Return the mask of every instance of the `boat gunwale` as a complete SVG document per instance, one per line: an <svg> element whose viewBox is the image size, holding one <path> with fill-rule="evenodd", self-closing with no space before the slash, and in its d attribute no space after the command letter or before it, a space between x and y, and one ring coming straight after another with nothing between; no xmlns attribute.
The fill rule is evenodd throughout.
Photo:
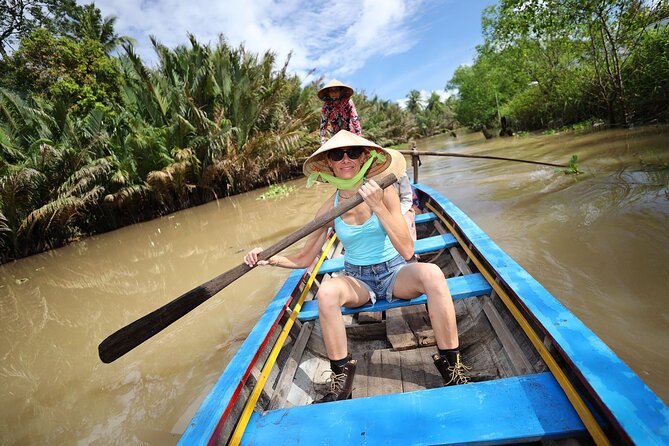
<svg viewBox="0 0 669 446"><path fill-rule="evenodd" d="M270 338L280 324L281 319L300 291L309 270L303 268L293 270L276 294L236 352L218 379L201 404L179 440L178 445L203 444L214 444L247 382L253 368L263 352L268 346ZM247 358L251 349L255 349L251 361ZM223 398L213 400L219 393L223 393ZM228 390L234 386L234 391ZM257 342L261 336L262 340Z"/></svg>

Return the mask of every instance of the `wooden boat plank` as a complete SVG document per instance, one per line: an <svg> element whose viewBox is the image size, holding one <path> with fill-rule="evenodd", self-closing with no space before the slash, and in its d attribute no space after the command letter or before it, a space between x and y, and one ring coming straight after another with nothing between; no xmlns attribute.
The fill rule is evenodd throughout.
<svg viewBox="0 0 669 446"><path fill-rule="evenodd" d="M459 299L481 295L488 294L493 290L480 273L450 278L446 280L452 295L453 299ZM392 308L423 304L427 302L427 298L424 294L416 298L408 300L397 299L392 302L382 299L378 300L375 304L366 304L360 307L354 308L342 308L342 314L352 314L364 311L384 311ZM304 304L297 318L301 321L312 320L318 318L318 307L317 300L304 302Z"/></svg>
<svg viewBox="0 0 669 446"><path fill-rule="evenodd" d="M501 281L516 293L524 306L533 316L563 353L564 359L570 362L601 404L615 419L630 441L636 444L669 444L669 410L665 404L612 350L526 271L501 249L465 214L437 191L422 185L415 186L429 195L456 221L459 228L500 277Z"/></svg>
<svg viewBox="0 0 669 446"><path fill-rule="evenodd" d="M357 323L362 324L377 323L383 320L383 312L362 312L357 314Z"/></svg>
<svg viewBox="0 0 669 446"><path fill-rule="evenodd" d="M381 350L381 354L383 374L382 386L383 394L402 393L403 389L402 382L401 366L400 353L398 352L385 349L387 350Z"/></svg>
<svg viewBox="0 0 669 446"><path fill-rule="evenodd" d="M465 359L467 364L477 364L477 367L472 367L468 374L473 382L491 380L496 379L501 377L495 356L491 354L490 350L486 345L482 345L473 352L468 351Z"/></svg>
<svg viewBox="0 0 669 446"><path fill-rule="evenodd" d="M418 306L402 307L391 309L386 312L386 319L388 339L394 350L403 350L413 348L420 346L431 346L436 344L436 340L424 305L416 305Z"/></svg>
<svg viewBox="0 0 669 446"><path fill-rule="evenodd" d="M419 345L424 347L436 345L436 340L429 316L425 305L411 307L412 311L407 317L409 321L409 325L414 333L415 333L419 343Z"/></svg>
<svg viewBox="0 0 669 446"><path fill-rule="evenodd" d="M331 374L331 370L329 360L323 358L319 358L318 365L310 379L312 384L311 387L310 396L309 400L302 402L302 405L312 403L312 401L327 393L324 389L329 389L329 384L327 381Z"/></svg>
<svg viewBox="0 0 669 446"><path fill-rule="evenodd" d="M423 254L458 245L457 242L453 235L449 234L442 234L417 240L414 245L414 252L417 254ZM324 261L319 270L320 273L330 273L344 270L344 257L342 256Z"/></svg>
<svg viewBox="0 0 669 446"><path fill-rule="evenodd" d="M387 338L394 350L399 351L397 350L415 349L418 345L418 339L409 325L409 323L405 315L404 310L410 309L419 307L400 307L398 308L393 308L386 311L386 324Z"/></svg>
<svg viewBox="0 0 669 446"><path fill-rule="evenodd" d="M534 369L527 359L527 358L497 311L492 304L489 297L484 297L483 308L485 313L498 336L505 350L511 359L511 363L518 374L526 374L533 373Z"/></svg>
<svg viewBox="0 0 669 446"><path fill-rule="evenodd" d="M284 407L287 397L289 391L305 347L313 329L313 322L306 322L302 327L292 348L288 359L282 370L276 385L276 390L268 406L270 410Z"/></svg>
<svg viewBox="0 0 669 446"><path fill-rule="evenodd" d="M330 388L328 381L331 372L329 360L309 353L307 350L304 356L308 359L302 362L296 373L295 380L295 384L289 393L289 399L290 406L296 406L309 405L314 400L327 393ZM299 386L299 389L294 389Z"/></svg>
<svg viewBox="0 0 669 446"><path fill-rule="evenodd" d="M442 444L522 442L565 437L582 433L586 430L551 373L544 373L460 386L444 387L422 391L386 395L271 411L262 414L254 413L242 440L243 445L270 444L274 446L304 444L314 445L351 444L377 445L386 444ZM407 429L407 426L420 427Z"/></svg>
<svg viewBox="0 0 669 446"><path fill-rule="evenodd" d="M353 398L363 398L368 396L368 369L371 353L368 351L356 358L358 362L357 363L356 373L354 377L353 391L352 394Z"/></svg>
<svg viewBox="0 0 669 446"><path fill-rule="evenodd" d="M312 390L314 386L313 376L316 374L316 370L320 367L321 359L311 354L306 350L300 364L294 375L293 383L290 387L286 399L285 407L292 407L307 404L312 398Z"/></svg>
<svg viewBox="0 0 669 446"><path fill-rule="evenodd" d="M368 357L367 370L368 381L367 379L367 396L378 396L383 394L383 372L382 355L380 350L373 350Z"/></svg>
<svg viewBox="0 0 669 446"><path fill-rule="evenodd" d="M517 374L526 374L533 373L535 370L529 362L523 351L516 341L506 324L491 302L491 297L487 296L483 298L482 308L485 314L500 340L511 361L512 366L516 369ZM464 257L458 248L454 247L449 250L457 266L462 274L471 274L472 271Z"/></svg>
<svg viewBox="0 0 669 446"><path fill-rule="evenodd" d="M272 382L277 379L279 373L276 366L269 371L268 377L262 390L261 391L256 407L261 407L270 401L274 390L271 385ZM265 349L252 369L248 382L248 387L255 387L260 379L262 365L266 362L269 351ZM270 339L271 346L274 343L276 339ZM275 330L272 338L277 338L274 335L280 330Z"/></svg>
<svg viewBox="0 0 669 446"><path fill-rule="evenodd" d="M387 334L385 321L381 321L377 323L370 323L347 326L346 328L347 338L354 340L385 340Z"/></svg>
<svg viewBox="0 0 669 446"><path fill-rule="evenodd" d="M401 358L401 370L403 391L408 392L426 389L426 379L424 370L425 368L419 348L415 348L408 350L402 351L400 358Z"/></svg>
<svg viewBox="0 0 669 446"><path fill-rule="evenodd" d="M291 293L300 282L306 272L303 268L292 272L286 280L283 285L238 350L192 419L181 438L179 444L187 445L207 443L221 428L222 419L231 410L230 403L241 391L261 350L262 345L266 342L278 323L282 313L291 299Z"/></svg>

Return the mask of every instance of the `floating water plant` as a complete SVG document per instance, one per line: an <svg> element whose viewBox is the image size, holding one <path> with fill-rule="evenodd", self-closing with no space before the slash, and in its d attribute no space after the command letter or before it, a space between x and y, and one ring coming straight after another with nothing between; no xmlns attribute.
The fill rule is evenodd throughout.
<svg viewBox="0 0 669 446"><path fill-rule="evenodd" d="M271 185L267 191L259 196L256 200L265 200L270 198L274 198L286 196L290 194L295 188L294 186L278 185Z"/></svg>
<svg viewBox="0 0 669 446"><path fill-rule="evenodd" d="M577 175L583 173L583 172L578 169L577 156L575 153L570 159L568 163L568 170L566 170L562 171L566 174L571 175Z"/></svg>

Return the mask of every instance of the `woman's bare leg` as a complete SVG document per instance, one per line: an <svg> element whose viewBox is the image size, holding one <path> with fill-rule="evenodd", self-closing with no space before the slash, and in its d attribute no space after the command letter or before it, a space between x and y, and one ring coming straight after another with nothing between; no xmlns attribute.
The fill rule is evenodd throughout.
<svg viewBox="0 0 669 446"><path fill-rule="evenodd" d="M427 263L413 263L404 266L399 272L393 290L394 297L404 299L410 299L423 294L427 295L429 314L438 349L456 349L459 344L454 306L443 272L436 265Z"/></svg>
<svg viewBox="0 0 669 446"><path fill-rule="evenodd" d="M346 331L340 307L358 307L369 301L369 291L355 279L347 276L340 276L323 282L317 294L319 313L319 318L329 360L336 360L343 359L348 355Z"/></svg>

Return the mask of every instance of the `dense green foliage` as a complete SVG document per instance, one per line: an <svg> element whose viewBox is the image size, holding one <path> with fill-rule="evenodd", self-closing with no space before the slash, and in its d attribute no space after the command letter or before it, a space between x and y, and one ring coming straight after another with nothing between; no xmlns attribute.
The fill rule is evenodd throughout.
<svg viewBox="0 0 669 446"><path fill-rule="evenodd" d="M0 0L0 56L5 57L18 47L19 41L40 27L55 33L59 33L72 29L72 25L82 8L76 5L76 0Z"/></svg>
<svg viewBox="0 0 669 446"><path fill-rule="evenodd" d="M231 47L222 36L215 45L203 45L189 35L189 44L170 49L153 40L158 64L149 68L134 51L132 40L114 33L114 17L104 17L94 5L77 5L75 0L14 0L0 4L0 262L62 245L83 236L115 228L300 175L302 160L317 147L321 103L315 94L323 79L307 84L287 70L289 59L280 64L273 53L252 54L242 46ZM669 32L667 28L667 1L615 0L505 0L486 10L483 18L485 43L479 47L475 64L460 67L446 86L459 94L443 102L435 91L426 99L416 89L408 92L405 106L361 93L354 94L364 136L386 147L443 132L462 124L471 127L494 126L505 115L516 129L558 128L576 123L596 120L625 124L669 118ZM110 55L121 47L120 56Z"/></svg>
<svg viewBox="0 0 669 446"><path fill-rule="evenodd" d="M62 245L83 236L115 228L292 177L301 173L301 161L317 147L321 104L316 95L320 80L305 86L299 78L288 73L288 61L278 66L274 53L252 54L242 46L232 48L223 38L214 46L203 46L191 35L189 45L170 49L153 40L159 61L156 68L149 68L135 53L131 41L114 33L114 18L104 18L93 5L78 6L70 2L31 2L39 13L8 35L21 43L11 53L4 51L0 67L0 261L16 258ZM403 111L397 104L356 94L356 100L366 136L388 145L405 142L410 138L438 131L440 124L433 115L423 127L417 122L424 113ZM124 55L114 58L108 54L122 43ZM433 99L428 106L429 110L444 109ZM0 43L15 42L8 38Z"/></svg>
<svg viewBox="0 0 669 446"><path fill-rule="evenodd" d="M2 237L4 257L16 257L56 246L83 235L106 230L207 201L215 197L241 191L289 177L299 166L299 161L314 145L313 130L318 124L318 108L314 107L315 87L303 89L298 78L287 74L285 66L275 71L271 52L259 57L221 41L215 48L203 47L192 39L190 48L180 47L170 51L156 43L160 64L156 70L149 70L129 47L122 61L101 57L122 74L113 95L87 84L88 79L101 80L104 76L88 76L85 63L77 64L77 57L65 71L70 74L82 73L81 77L51 75L49 70L59 68L58 62L34 72L45 75L43 85L30 92L42 78L31 78L17 91L0 89L0 152L2 156L0 198L4 217ZM48 45L41 46L49 56L77 53L78 43L60 36L58 51L51 52ZM23 40L30 43L44 33L40 30ZM21 59L25 53L23 44L12 60ZM24 69L35 64L22 63L15 66Z"/></svg>
<svg viewBox="0 0 669 446"><path fill-rule="evenodd" d="M87 37L79 41L66 37L55 37L43 28L37 30L22 40L20 49L5 61L4 69L7 73L5 86L16 91L24 92L34 97L39 97L63 107L65 111L82 117L95 108L105 108L120 103L120 91L123 80L117 62L107 56L100 42Z"/></svg>
<svg viewBox="0 0 669 446"><path fill-rule="evenodd" d="M669 7L666 0L647 2L640 0L501 0L498 5L487 8L483 18L485 43L477 48L477 57L473 66L461 66L446 87L460 91L455 107L456 117L461 124L476 128L483 125L496 126L500 116L507 116L517 129L557 128L588 120L598 120L613 125L668 119L669 99L667 58L669 53Z"/></svg>

